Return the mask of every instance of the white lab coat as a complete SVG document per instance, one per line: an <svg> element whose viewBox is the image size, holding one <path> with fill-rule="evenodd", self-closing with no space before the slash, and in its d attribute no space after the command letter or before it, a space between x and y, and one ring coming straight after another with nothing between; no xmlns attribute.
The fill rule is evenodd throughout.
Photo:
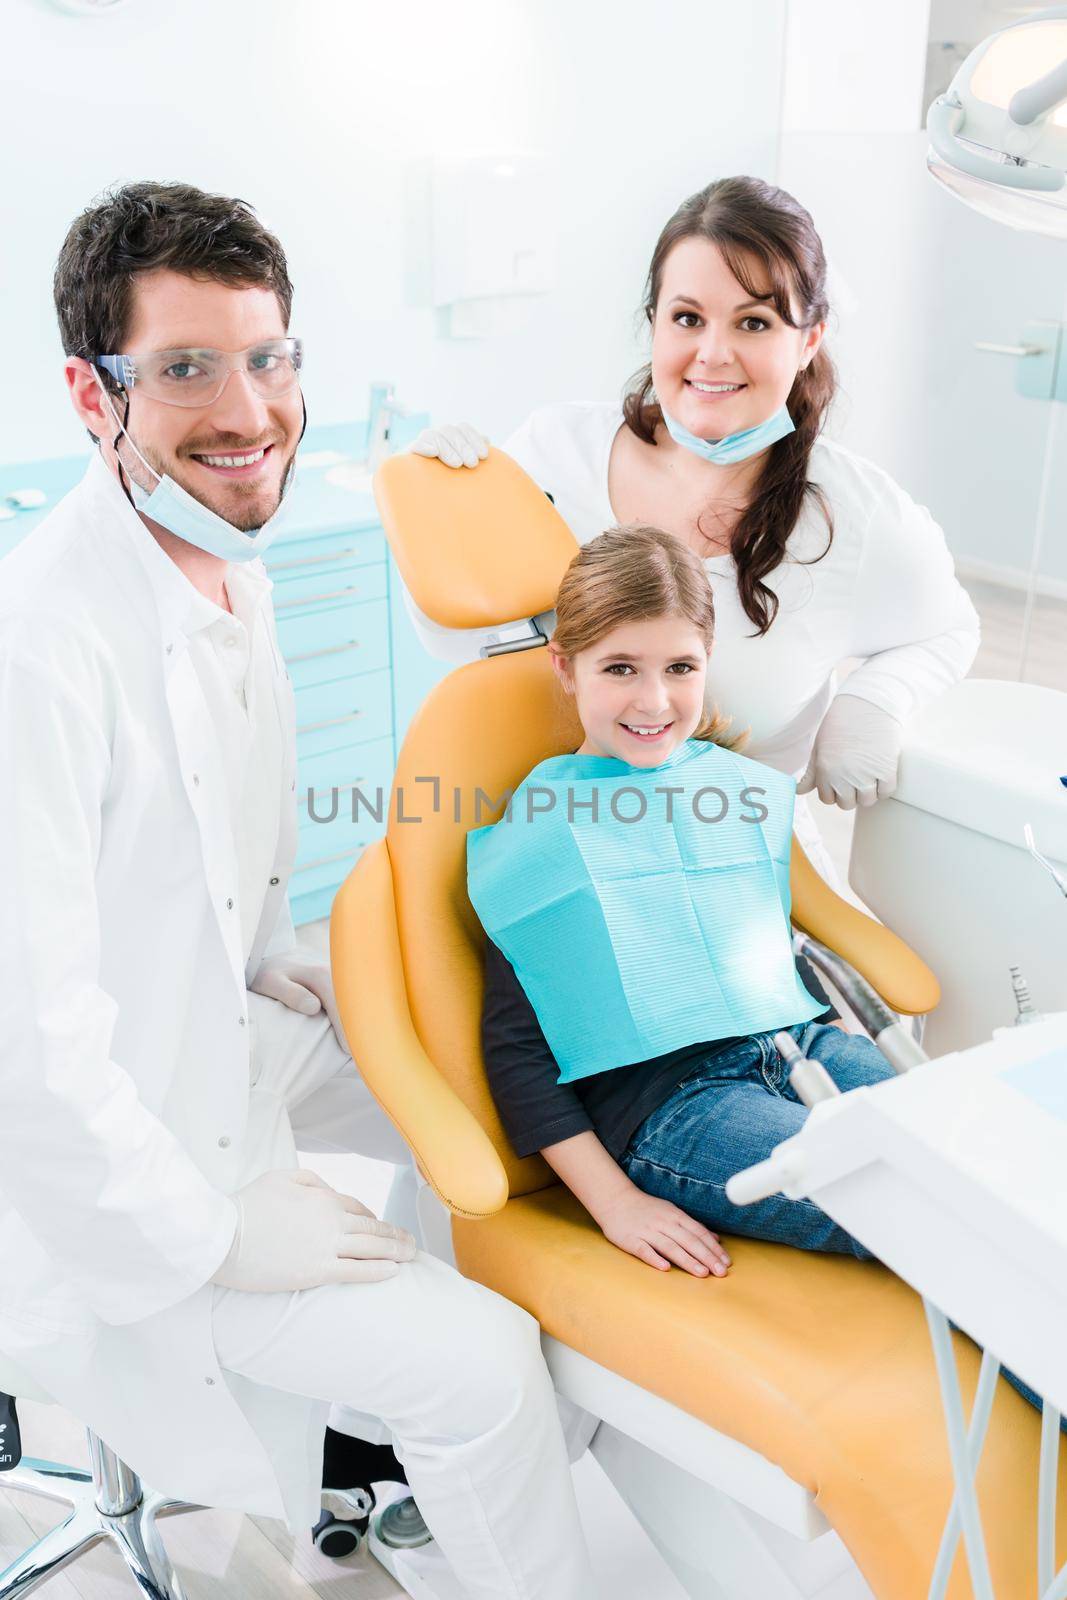
<svg viewBox="0 0 1067 1600"><path fill-rule="evenodd" d="M308 1522L316 1518L324 1406L222 1374L212 1341L210 1279L228 1250L235 1224L231 1192L243 1183L250 1052L247 984L263 957L295 942L285 894L296 843L294 714L291 684L275 643L275 691L285 736L284 800L277 856L250 960L244 963L236 898L237 870L217 741L186 646L181 589L106 466L94 457L83 481L0 567L0 1125L4 1137L0 1175L0 1346L159 1488L180 1498ZM307 1102L300 1121L328 1147L345 1147L337 1083L324 1095L322 1129ZM280 1483L270 1451L297 1465Z"/></svg>

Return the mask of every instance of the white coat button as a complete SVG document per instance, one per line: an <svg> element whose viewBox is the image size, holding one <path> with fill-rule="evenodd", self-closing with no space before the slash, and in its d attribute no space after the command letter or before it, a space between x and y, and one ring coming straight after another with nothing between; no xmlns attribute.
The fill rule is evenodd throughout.
<svg viewBox="0 0 1067 1600"><path fill-rule="evenodd" d="M271 886L275 886L279 884L280 880L276 875L275 877L271 877L269 881Z"/></svg>
<svg viewBox="0 0 1067 1600"><path fill-rule="evenodd" d="M173 652L173 643L168 643L165 648L168 655Z"/></svg>
<svg viewBox="0 0 1067 1600"><path fill-rule="evenodd" d="M207 1386L215 1386L215 1378L208 1376L204 1378Z"/></svg>
<svg viewBox="0 0 1067 1600"><path fill-rule="evenodd" d="M243 1027L246 1025L246 1019L242 1016L238 1018L238 1024Z"/></svg>
<svg viewBox="0 0 1067 1600"><path fill-rule="evenodd" d="M229 1148L231 1143L229 1136L223 1136L218 1139L218 1146L223 1149Z"/></svg>
<svg viewBox="0 0 1067 1600"><path fill-rule="evenodd" d="M199 786L200 780L198 774L194 773L192 776L192 781L195 786Z"/></svg>
<svg viewBox="0 0 1067 1600"><path fill-rule="evenodd" d="M232 910L234 906L234 902L232 898L228 898L226 902L226 907L228 910Z"/></svg>

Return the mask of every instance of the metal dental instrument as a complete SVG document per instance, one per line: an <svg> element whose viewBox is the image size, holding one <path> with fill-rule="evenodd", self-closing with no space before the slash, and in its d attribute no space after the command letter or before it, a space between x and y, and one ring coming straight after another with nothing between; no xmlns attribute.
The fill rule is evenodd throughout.
<svg viewBox="0 0 1067 1600"><path fill-rule="evenodd" d="M794 930L792 942L794 953L805 956L819 971L825 974L855 1013L875 1043L897 1073L903 1073L928 1059L927 1054L895 1012L888 1007L870 984L845 961L811 936Z"/></svg>
<svg viewBox="0 0 1067 1600"><path fill-rule="evenodd" d="M774 1035L775 1046L789 1070L789 1081L794 1091L803 1104L810 1109L817 1102L840 1095L841 1091L823 1065L816 1060L805 1056L787 1031L781 1031Z"/></svg>
<svg viewBox="0 0 1067 1600"><path fill-rule="evenodd" d="M1037 848L1035 844L1031 824L1026 822L1023 831L1026 844L1030 854L1039 865L1043 867L1052 878L1062 894L1067 898L1067 879Z"/></svg>

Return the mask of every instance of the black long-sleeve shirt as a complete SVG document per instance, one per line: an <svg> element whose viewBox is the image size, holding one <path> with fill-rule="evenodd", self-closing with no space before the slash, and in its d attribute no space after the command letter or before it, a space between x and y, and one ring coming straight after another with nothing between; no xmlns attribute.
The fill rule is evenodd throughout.
<svg viewBox="0 0 1067 1600"><path fill-rule="evenodd" d="M690 1045L644 1061L606 1071L566 1084L559 1083L559 1068L542 1031L535 1012L510 963L495 944L487 938L481 1044L490 1084L505 1130L517 1154L524 1157L584 1131L594 1130L610 1154L618 1160L638 1127L698 1065L738 1042L734 1038ZM800 959L796 965L808 993L824 1001L829 1009L817 1020L832 1021L838 1016L808 963Z"/></svg>

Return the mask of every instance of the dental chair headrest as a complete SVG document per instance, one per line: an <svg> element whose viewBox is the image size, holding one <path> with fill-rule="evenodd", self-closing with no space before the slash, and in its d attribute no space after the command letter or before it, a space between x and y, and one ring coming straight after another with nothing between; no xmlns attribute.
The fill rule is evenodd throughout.
<svg viewBox="0 0 1067 1600"><path fill-rule="evenodd" d="M476 469L446 467L442 462L408 453L388 458L374 476L374 491L386 533L401 576L418 608L437 625L455 628L487 628L552 611L563 575L578 547L572 533L542 490L503 452L493 448Z"/></svg>

